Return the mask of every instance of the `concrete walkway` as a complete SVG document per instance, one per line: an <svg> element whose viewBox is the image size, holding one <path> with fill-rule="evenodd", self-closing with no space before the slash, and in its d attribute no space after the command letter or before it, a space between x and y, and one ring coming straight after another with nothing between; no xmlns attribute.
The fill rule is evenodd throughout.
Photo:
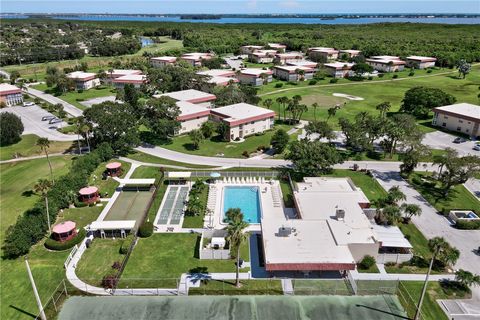
<svg viewBox="0 0 480 320"><path fill-rule="evenodd" d="M46 158L46 156L44 155L39 155L37 156L33 156L16 158L7 160L4 160L0 161L0 164L12 163L24 161L39 159ZM53 157L64 156L67 154L59 153L52 153L54 154L49 154L49 158Z"/></svg>
<svg viewBox="0 0 480 320"><path fill-rule="evenodd" d="M470 192L478 199L480 199L480 179L472 178L470 178L464 185L466 189Z"/></svg>
<svg viewBox="0 0 480 320"><path fill-rule="evenodd" d="M75 117L81 116L83 113L83 111L77 107L65 101L50 94L45 93L42 91L33 88L29 86L25 89L25 92L33 96L41 99L52 104L61 104L64 108L65 112L66 112L72 116Z"/></svg>

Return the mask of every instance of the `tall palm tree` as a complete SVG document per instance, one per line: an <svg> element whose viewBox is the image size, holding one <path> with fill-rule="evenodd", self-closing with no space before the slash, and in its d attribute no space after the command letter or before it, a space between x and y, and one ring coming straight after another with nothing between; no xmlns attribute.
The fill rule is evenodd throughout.
<svg viewBox="0 0 480 320"><path fill-rule="evenodd" d="M385 117L386 113L390 110L391 106L390 102L382 102L382 103L376 106L376 110L378 110L380 111L380 115L383 119Z"/></svg>
<svg viewBox="0 0 480 320"><path fill-rule="evenodd" d="M75 118L75 123L76 127L75 129L77 136L78 153L80 156L81 152L80 135L82 135L82 126L83 118L82 116Z"/></svg>
<svg viewBox="0 0 480 320"><path fill-rule="evenodd" d="M36 145L40 147L43 152L45 153L49 166L52 184L54 184L54 179L52 166L49 157L48 150L50 146L50 142L48 138L41 137L37 139L36 144Z"/></svg>
<svg viewBox="0 0 480 320"><path fill-rule="evenodd" d="M277 103L281 104L283 108L283 112L284 118L283 120L285 120L285 113L286 105L289 103L290 99L288 97L284 96L280 97L279 96L276 100ZM279 111L279 120L280 118L280 109Z"/></svg>
<svg viewBox="0 0 480 320"><path fill-rule="evenodd" d="M48 192L52 186L52 184L49 180L45 179L40 179L34 186L34 191L39 194L44 198L45 202L46 209L47 221L49 233L51 232L51 228L49 212L48 196Z"/></svg>
<svg viewBox="0 0 480 320"><path fill-rule="evenodd" d="M398 205L398 202L402 200L406 200L406 195L400 190L399 186L394 186L389 189L387 197L387 202L390 204Z"/></svg>
<svg viewBox="0 0 480 320"><path fill-rule="evenodd" d="M318 107L319 109L319 104L316 102L312 104L312 106L314 110L314 121L316 121L316 111Z"/></svg>
<svg viewBox="0 0 480 320"><path fill-rule="evenodd" d="M332 107L327 110L328 114L327 121L328 122L330 118L335 116L336 114L337 109L336 107Z"/></svg>
<svg viewBox="0 0 480 320"><path fill-rule="evenodd" d="M226 229L228 234L227 239L229 241L231 250L236 249L236 287L240 287L241 285L239 279L240 257L240 248L243 242L247 240L249 235L243 231L248 227L248 223L243 220L243 214L239 208L231 208L226 211L226 216L228 220L228 225Z"/></svg>
<svg viewBox="0 0 480 320"><path fill-rule="evenodd" d="M272 109L271 108L273 104L273 100L269 98L267 99L265 99L263 103L265 107L266 106L268 109Z"/></svg>
<svg viewBox="0 0 480 320"><path fill-rule="evenodd" d="M480 276L472 273L468 271L461 269L459 269L459 270L455 272L455 281L459 283L464 287L467 288L473 285L480 285Z"/></svg>
<svg viewBox="0 0 480 320"><path fill-rule="evenodd" d="M406 203L402 204L401 208L405 216L405 219L408 223L412 217L415 216L419 216L422 214L422 210L420 206L416 204L409 204Z"/></svg>

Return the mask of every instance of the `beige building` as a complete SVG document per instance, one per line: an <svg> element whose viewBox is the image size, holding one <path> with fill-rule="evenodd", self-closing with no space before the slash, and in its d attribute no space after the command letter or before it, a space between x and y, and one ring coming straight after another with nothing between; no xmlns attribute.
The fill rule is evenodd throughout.
<svg viewBox="0 0 480 320"><path fill-rule="evenodd" d="M419 69L423 69L427 68L434 67L437 60L437 59L433 57L415 56L408 56L410 57L406 57L406 63L407 67L411 67Z"/></svg>
<svg viewBox="0 0 480 320"><path fill-rule="evenodd" d="M226 123L229 127L228 137L230 141L243 138L256 133L260 133L273 128L275 113L270 110L245 103L240 103L213 109L211 111L211 115L213 120Z"/></svg>
<svg viewBox="0 0 480 320"><path fill-rule="evenodd" d="M312 60L317 61L324 59L325 60L333 60L338 58L339 51L333 48L323 47L315 47L313 48L309 48L308 51L308 55Z"/></svg>
<svg viewBox="0 0 480 320"><path fill-rule="evenodd" d="M202 64L202 60L208 60L213 59L214 55L210 53L201 53L195 52L193 53L187 53L182 55L180 59L185 61L192 65L193 66L201 66Z"/></svg>
<svg viewBox="0 0 480 320"><path fill-rule="evenodd" d="M308 67L298 66L275 66L273 70L274 74L277 79L288 81L302 81L312 79L315 71L314 69ZM303 76L301 73L303 70Z"/></svg>
<svg viewBox="0 0 480 320"><path fill-rule="evenodd" d="M449 130L462 133L474 137L480 137L480 106L467 103L459 103L451 105L439 107L433 109L434 114L432 124Z"/></svg>
<svg viewBox="0 0 480 320"><path fill-rule="evenodd" d="M273 62L276 64L280 65L284 65L288 63L303 61L304 57L303 53L297 52L290 52L286 53L279 53L275 55Z"/></svg>
<svg viewBox="0 0 480 320"><path fill-rule="evenodd" d="M404 70L406 63L405 61L400 60L400 58L395 56L373 56L368 59L366 59L366 63L373 67L375 71L376 70L382 72L395 72Z"/></svg>
<svg viewBox="0 0 480 320"><path fill-rule="evenodd" d="M258 68L246 68L248 69L243 69L239 71L239 72L236 76L241 84L246 84L255 86L259 86L272 81L272 71L267 69L266 70Z"/></svg>
<svg viewBox="0 0 480 320"><path fill-rule="evenodd" d="M199 105L184 101L177 101L176 105L180 108L180 114L176 119L181 123L181 127L177 134L182 134L187 133L193 130L199 129L203 123L208 121L210 113L210 109Z"/></svg>
<svg viewBox="0 0 480 320"><path fill-rule="evenodd" d="M117 90L118 89L123 89L126 84L132 84L135 88L139 88L144 84L148 81L147 80L146 75L140 74L126 74L128 75L121 76L114 79L113 78L113 83Z"/></svg>
<svg viewBox="0 0 480 320"><path fill-rule="evenodd" d="M316 69L318 68L318 63L307 60L297 60L293 61L289 61L285 64L289 66L306 67L317 70Z"/></svg>
<svg viewBox="0 0 480 320"><path fill-rule="evenodd" d="M240 53L249 55L248 54L252 53L257 50L260 50L264 49L264 46L258 45L245 45L240 47Z"/></svg>
<svg viewBox="0 0 480 320"><path fill-rule="evenodd" d="M77 90L87 90L96 86L100 85L100 80L97 78L95 73L92 73L80 71L76 71L71 73L67 74L67 77L73 80L74 80L76 87Z"/></svg>
<svg viewBox="0 0 480 320"><path fill-rule="evenodd" d="M159 68L164 67L168 65L173 65L176 63L177 59L177 57L169 56L162 56L160 57L152 57L150 60L152 67L156 67Z"/></svg>
<svg viewBox="0 0 480 320"><path fill-rule="evenodd" d="M166 96L172 98L177 101L183 101L208 108L212 108L213 104L216 99L215 95L201 91L193 89L184 90L155 95L153 97L158 98L162 96Z"/></svg>
<svg viewBox="0 0 480 320"><path fill-rule="evenodd" d="M209 70L201 71L197 72L198 75L204 76L207 78L206 82L213 84L217 86L224 86L228 85L232 83L237 83L238 79L234 78L236 74L234 70L228 69L213 69Z"/></svg>
<svg viewBox="0 0 480 320"><path fill-rule="evenodd" d="M359 50L339 50L339 57L346 56L348 58L353 58L361 54L361 51Z"/></svg>
<svg viewBox="0 0 480 320"><path fill-rule="evenodd" d="M331 76L335 78L342 78L347 77L349 76L351 71L354 64L353 63L339 62L336 62L332 63L328 63L324 64L324 67L327 73Z"/></svg>
<svg viewBox="0 0 480 320"><path fill-rule="evenodd" d="M6 106L10 106L21 105L23 102L23 95L21 89L13 85L5 83L0 83L0 102L5 102Z"/></svg>
<svg viewBox="0 0 480 320"><path fill-rule="evenodd" d="M113 83L113 80L118 78L121 77L129 75L141 75L143 71L139 70L135 70L119 69L113 69L112 72L106 72L107 76L106 82L110 84Z"/></svg>
<svg viewBox="0 0 480 320"><path fill-rule="evenodd" d="M277 52L276 50L256 50L253 52L248 54L248 59L250 62L257 63L272 63Z"/></svg>

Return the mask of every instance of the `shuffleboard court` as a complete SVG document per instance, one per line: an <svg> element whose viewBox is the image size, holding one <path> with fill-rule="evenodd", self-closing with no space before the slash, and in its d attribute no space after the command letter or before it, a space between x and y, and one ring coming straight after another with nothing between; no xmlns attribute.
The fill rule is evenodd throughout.
<svg viewBox="0 0 480 320"><path fill-rule="evenodd" d="M278 319L287 320L348 320L355 319L384 320L408 319L396 296L375 296L248 296L227 296L149 297L72 297L66 301L59 315L59 320L82 320L87 319L120 320L135 319L139 320L160 319L165 320L182 319L186 320L203 319L218 320L222 319L241 320L253 319L258 320L274 320Z"/></svg>
<svg viewBox="0 0 480 320"><path fill-rule="evenodd" d="M107 214L104 220L138 220L141 216L146 208L152 196L152 192L148 191L122 191Z"/></svg>

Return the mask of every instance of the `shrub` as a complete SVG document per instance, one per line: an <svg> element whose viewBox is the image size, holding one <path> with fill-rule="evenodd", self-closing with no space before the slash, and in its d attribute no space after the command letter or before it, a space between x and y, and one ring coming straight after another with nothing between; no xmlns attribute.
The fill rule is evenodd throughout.
<svg viewBox="0 0 480 320"><path fill-rule="evenodd" d="M373 80L373 78L374 77L370 76L366 79L371 80Z"/></svg>
<svg viewBox="0 0 480 320"><path fill-rule="evenodd" d="M115 288L118 282L118 278L114 275L107 275L103 277L102 282L102 287L106 289L110 289Z"/></svg>
<svg viewBox="0 0 480 320"><path fill-rule="evenodd" d="M153 233L153 223L148 221L146 221L140 226L138 232L138 236L142 238L146 238L150 237Z"/></svg>
<svg viewBox="0 0 480 320"><path fill-rule="evenodd" d="M412 71L410 72L409 72L408 76L413 76L416 74Z"/></svg>
<svg viewBox="0 0 480 320"><path fill-rule="evenodd" d="M121 268L121 262L117 261L115 261L112 266L112 268L116 270L120 270Z"/></svg>
<svg viewBox="0 0 480 320"><path fill-rule="evenodd" d="M394 74L392 77L392 79L397 79L398 78L398 74Z"/></svg>
<svg viewBox="0 0 480 320"><path fill-rule="evenodd" d="M18 116L13 113L8 112L4 112L0 114L0 146L10 145L19 142L21 139L21 135L24 131L24 127L21 120Z"/></svg>
<svg viewBox="0 0 480 320"><path fill-rule="evenodd" d="M379 79L380 78L383 78L385 76L383 75L385 74L382 73L378 74Z"/></svg>
<svg viewBox="0 0 480 320"><path fill-rule="evenodd" d="M283 83L276 83L275 86L275 88L279 88L283 87Z"/></svg>
<svg viewBox="0 0 480 320"><path fill-rule="evenodd" d="M432 69L429 69L425 72L429 73L432 73Z"/></svg>
<svg viewBox="0 0 480 320"><path fill-rule="evenodd" d="M287 83L287 84L296 86L297 84L298 86L298 82L290 81L288 82Z"/></svg>
<svg viewBox="0 0 480 320"><path fill-rule="evenodd" d="M309 85L316 85L317 84L317 80L310 80L308 84Z"/></svg>
<svg viewBox="0 0 480 320"><path fill-rule="evenodd" d="M120 246L119 253L122 254L127 254L130 247L131 247L132 243L134 240L134 238L132 234L131 234L127 236L122 243L121 248Z"/></svg>
<svg viewBox="0 0 480 320"><path fill-rule="evenodd" d="M338 79L334 78L332 79L330 79L330 83L337 83L338 81Z"/></svg>
<svg viewBox="0 0 480 320"><path fill-rule="evenodd" d="M386 261L385 266L390 267L392 267L396 265L396 263L394 262L387 262Z"/></svg>
<svg viewBox="0 0 480 320"><path fill-rule="evenodd" d="M418 185L422 185L423 183L423 182L420 177L416 176L415 175L412 179L413 184Z"/></svg>
<svg viewBox="0 0 480 320"><path fill-rule="evenodd" d="M61 251L69 249L78 244L85 238L86 234L86 233L85 229L81 228L77 235L73 238L69 240L64 242L60 242L51 238L49 238L45 241L44 246L48 249L57 251Z"/></svg>
<svg viewBox="0 0 480 320"><path fill-rule="evenodd" d="M455 226L457 229L468 230L476 230L480 229L480 220L470 221L462 220L458 220L455 225Z"/></svg>
<svg viewBox="0 0 480 320"><path fill-rule="evenodd" d="M243 151L242 156L246 157L247 159L249 156L249 152L247 151Z"/></svg>
<svg viewBox="0 0 480 320"><path fill-rule="evenodd" d="M365 270L371 268L376 262L375 258L369 255L365 255L362 259L358 265L360 269L364 269Z"/></svg>

